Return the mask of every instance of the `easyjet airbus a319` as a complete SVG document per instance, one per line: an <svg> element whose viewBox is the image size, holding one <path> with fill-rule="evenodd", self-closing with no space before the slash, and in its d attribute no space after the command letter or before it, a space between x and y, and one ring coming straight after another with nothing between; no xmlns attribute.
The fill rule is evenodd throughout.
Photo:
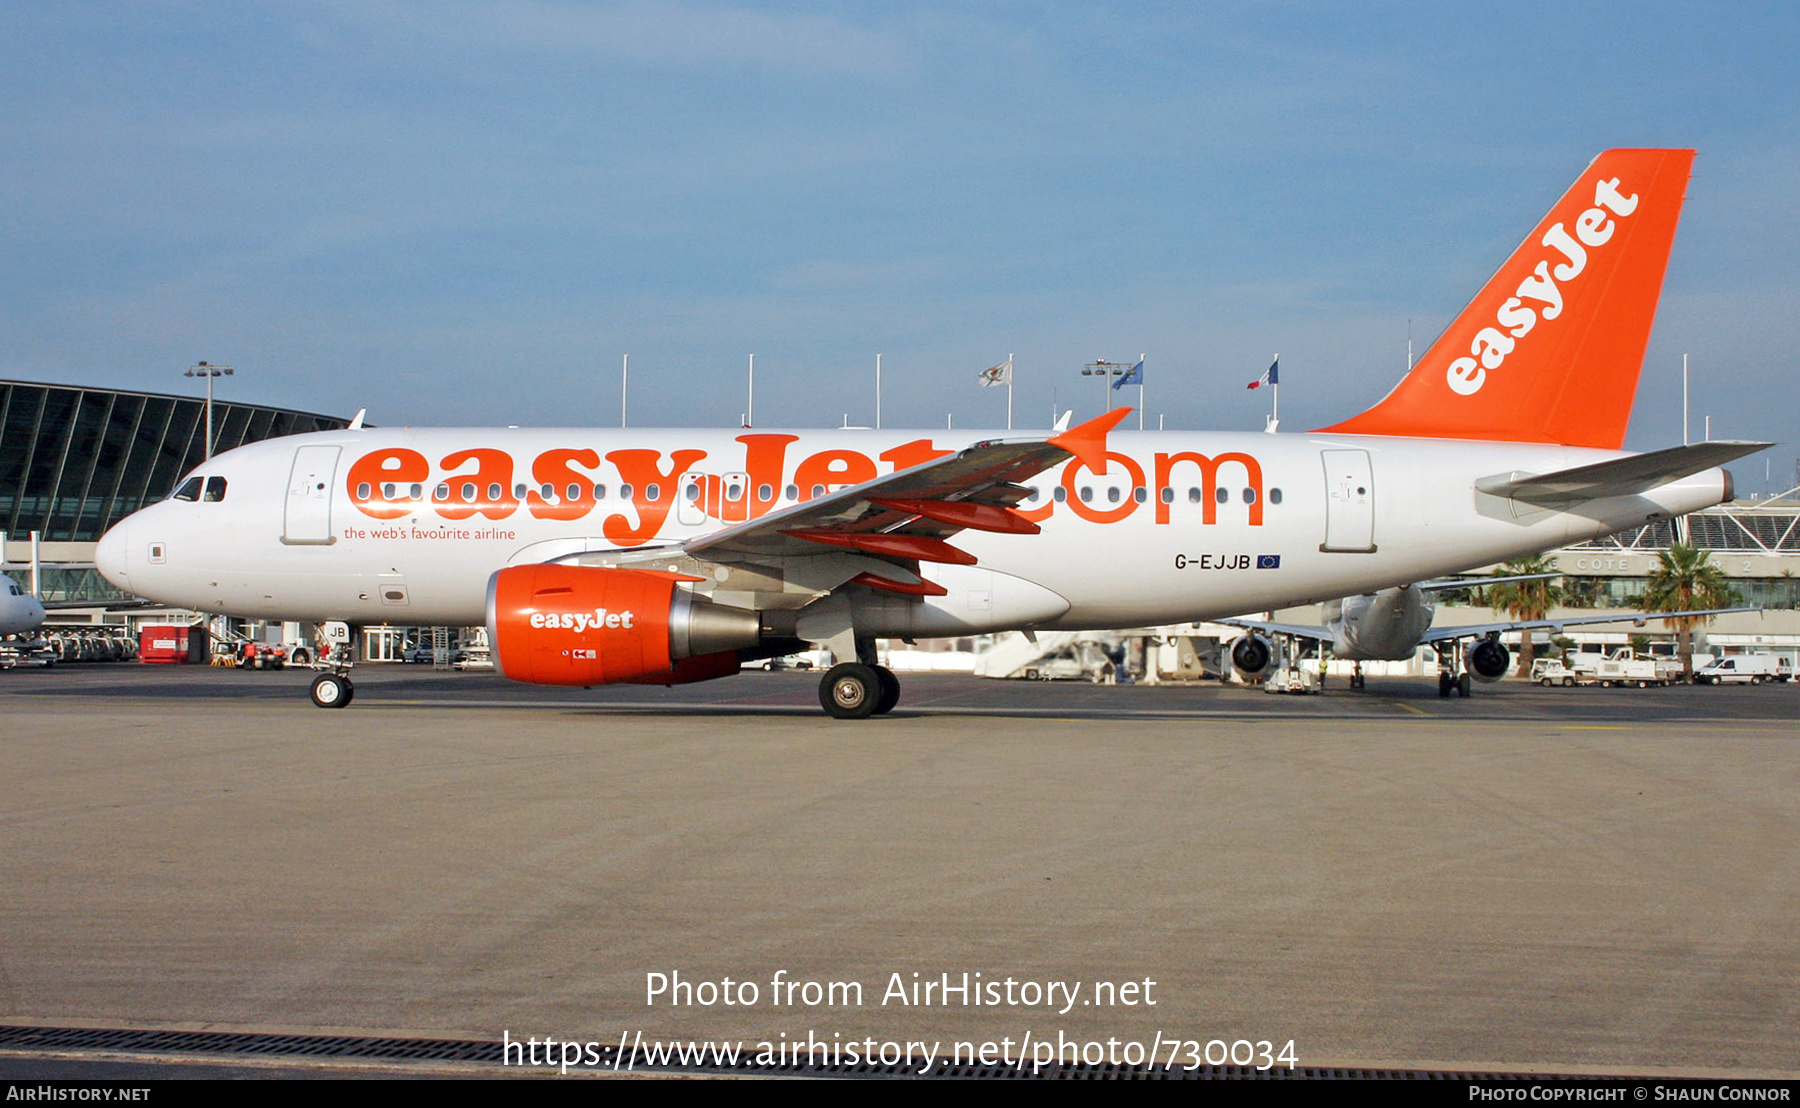
<svg viewBox="0 0 1800 1108"><path fill-rule="evenodd" d="M682 683L736 674L742 661L826 645L839 661L820 684L821 705L836 717L859 718L893 709L900 685L875 659L874 639L1156 625L1221 617L1390 588L1553 548L1712 505L1732 495L1723 463L1765 444L1712 442L1636 455L1620 451L1694 152L1629 148L1600 155L1397 387L1369 411L1309 434L1122 432L1123 408L1050 436L940 432L467 429L354 429L263 441L211 458L163 501L131 516L103 537L96 559L107 580L136 595L209 612L282 620L487 626L497 667L512 680L549 684ZM314 701L342 707L353 693L346 671L317 678Z"/></svg>

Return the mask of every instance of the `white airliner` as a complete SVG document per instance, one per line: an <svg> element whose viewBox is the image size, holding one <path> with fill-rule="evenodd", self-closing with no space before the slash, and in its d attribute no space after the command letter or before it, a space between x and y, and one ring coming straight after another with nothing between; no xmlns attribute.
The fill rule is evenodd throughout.
<svg viewBox="0 0 1800 1108"><path fill-rule="evenodd" d="M0 591L0 635L16 634L32 630L43 623L46 613L41 603L10 579L0 578L4 586Z"/></svg>
<svg viewBox="0 0 1800 1108"><path fill-rule="evenodd" d="M1511 656L1498 637L1503 632L1541 629L1555 634L1570 626L1628 623L1643 627L1647 621L1702 617L1754 609L1736 608L1554 617L1478 624L1434 626L1435 595L1440 592L1558 576L1554 573L1428 581L1333 600L1324 605L1324 626L1235 618L1214 621L1252 631L1231 645L1232 666L1248 677L1257 677L1271 668L1277 653L1263 635L1284 635L1330 646L1333 657L1356 663L1351 686L1363 687L1362 662L1410 660L1421 646L1433 646L1439 656L1439 696L1469 696L1471 681L1495 682L1506 674Z"/></svg>
<svg viewBox="0 0 1800 1108"><path fill-rule="evenodd" d="M819 687L823 708L844 719L886 712L899 700L899 682L875 661L874 639L1154 625L1216 618L1390 588L1542 551L1719 503L1731 495L1722 463L1765 445L1713 442L1632 456L1621 447L1694 152L1686 150L1613 150L1597 158L1406 378L1371 410L1310 434L1118 432L1125 408L1048 437L940 432L501 429L357 429L266 440L209 459L164 501L127 518L102 538L95 561L118 587L161 602L254 618L424 625L487 624L497 666L508 678L545 684L678 683L736 674L742 661L823 644L839 658ZM314 681L314 702L342 707L354 690L340 671Z"/></svg>

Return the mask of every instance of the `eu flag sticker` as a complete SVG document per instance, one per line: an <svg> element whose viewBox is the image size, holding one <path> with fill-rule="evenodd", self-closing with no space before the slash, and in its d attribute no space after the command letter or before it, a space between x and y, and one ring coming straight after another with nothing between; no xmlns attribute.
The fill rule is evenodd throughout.
<svg viewBox="0 0 1800 1108"><path fill-rule="evenodd" d="M1256 569L1279 569L1281 557L1277 554L1259 554L1256 559Z"/></svg>

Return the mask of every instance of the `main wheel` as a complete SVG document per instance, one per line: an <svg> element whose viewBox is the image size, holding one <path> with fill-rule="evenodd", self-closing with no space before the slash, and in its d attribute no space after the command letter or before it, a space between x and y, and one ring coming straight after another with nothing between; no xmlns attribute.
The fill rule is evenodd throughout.
<svg viewBox="0 0 1800 1108"><path fill-rule="evenodd" d="M874 713L881 698L882 681L874 668L857 663L841 663L828 671L820 684L820 702L826 712L837 719L865 719Z"/></svg>
<svg viewBox="0 0 1800 1108"><path fill-rule="evenodd" d="M336 674L321 674L312 683L310 696L314 704L322 708L343 708L351 702L354 694L353 686L347 678Z"/></svg>
<svg viewBox="0 0 1800 1108"><path fill-rule="evenodd" d="M898 704L901 692L900 684L895 674L888 667L876 666L872 667L880 680L880 692L873 713L879 715L888 713Z"/></svg>
<svg viewBox="0 0 1800 1108"><path fill-rule="evenodd" d="M1465 672L1456 682L1458 696L1462 698L1467 698L1471 694L1472 682L1470 675Z"/></svg>

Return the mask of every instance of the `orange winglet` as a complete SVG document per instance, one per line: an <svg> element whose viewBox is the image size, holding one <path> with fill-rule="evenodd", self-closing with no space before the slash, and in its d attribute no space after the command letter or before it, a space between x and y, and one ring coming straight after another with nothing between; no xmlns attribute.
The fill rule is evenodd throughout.
<svg viewBox="0 0 1800 1108"><path fill-rule="evenodd" d="M871 498L871 503L884 507L956 526L997 533L1030 535L1040 533L1041 527L1005 506L967 501L944 501Z"/></svg>
<svg viewBox="0 0 1800 1108"><path fill-rule="evenodd" d="M950 564L973 565L978 562L975 557L941 540L929 536L867 532L845 532L814 530L794 530L782 532L796 538L873 553Z"/></svg>
<svg viewBox="0 0 1800 1108"><path fill-rule="evenodd" d="M910 584L886 578L864 571L852 578L849 583L904 595L921 596L947 596L948 589L935 583L922 579L916 583Z"/></svg>
<svg viewBox="0 0 1800 1108"><path fill-rule="evenodd" d="M1087 468L1097 474L1106 473L1107 434L1131 413L1131 408L1122 406L1048 439L1050 444L1063 448L1080 460Z"/></svg>

